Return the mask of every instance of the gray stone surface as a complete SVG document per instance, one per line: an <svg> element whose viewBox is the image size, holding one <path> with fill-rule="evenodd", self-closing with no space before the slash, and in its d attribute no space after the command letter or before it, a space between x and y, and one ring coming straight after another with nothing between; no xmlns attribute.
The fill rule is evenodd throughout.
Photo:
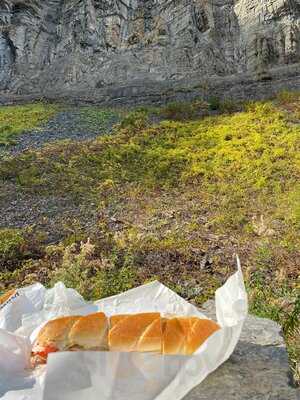
<svg viewBox="0 0 300 400"><path fill-rule="evenodd" d="M196 74L180 81L166 81L162 82L136 81L129 84L110 85L99 89L70 89L61 91L57 89L48 89L43 92L33 92L25 94L18 94L0 90L0 105L19 104L25 103L36 100L43 100L56 102L59 101L67 104L76 105L92 104L112 106L137 105L147 104L150 105L154 104L159 105L172 101L189 101L200 98L208 100L214 95L222 99L246 100L265 99L276 95L281 91L285 90L294 91L300 91L300 64L296 64L288 68L284 67L279 67L272 69L272 80L262 81L255 80L249 75L241 75L225 77L201 77Z"/></svg>
<svg viewBox="0 0 300 400"><path fill-rule="evenodd" d="M249 316L245 324L240 341L230 359L217 370L210 375L201 385L190 392L185 398L185 400L300 400L300 389L292 386L292 380L289 368L287 354L285 344L281 334L280 326L271 320L257 318L253 316ZM204 309L207 314L214 318L214 303L209 301Z"/></svg>
<svg viewBox="0 0 300 400"><path fill-rule="evenodd" d="M62 91L73 90L97 90L110 85L129 85L136 80L144 82L176 82L197 73L201 79L252 75L254 80L268 80L274 67L282 67L287 70L300 60L300 0L42 0L0 0L0 89L18 93Z"/></svg>

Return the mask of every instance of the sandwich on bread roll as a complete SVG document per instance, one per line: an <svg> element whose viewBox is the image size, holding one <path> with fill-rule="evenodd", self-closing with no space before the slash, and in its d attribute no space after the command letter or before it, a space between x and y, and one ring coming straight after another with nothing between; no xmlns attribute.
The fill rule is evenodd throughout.
<svg viewBox="0 0 300 400"><path fill-rule="evenodd" d="M109 350L113 351L128 352L134 351L145 352L155 352L160 353L162 344L162 326L160 313L140 313L138 314L118 315L110 317L110 328L108 338Z"/></svg>
<svg viewBox="0 0 300 400"><path fill-rule="evenodd" d="M156 312L150 313L126 314L111 316L109 320L102 311L86 316L73 316L60 318L47 322L40 331L32 349L32 366L46 363L48 354L59 351L70 351L91 350L127 352L152 352L160 354L181 355L191 355L205 342L208 337L220 328L218 324L208 319L200 319L196 317L182 317L162 318L160 314Z"/></svg>
<svg viewBox="0 0 300 400"><path fill-rule="evenodd" d="M32 363L34 365L46 363L48 354L53 352L60 351L94 350L107 350L108 348L107 340L108 332L108 321L104 313L99 312L85 316L76 316L64 317L52 320L45 324L39 333L32 350Z"/></svg>
<svg viewBox="0 0 300 400"><path fill-rule="evenodd" d="M202 345L211 334L220 329L220 326L216 323L208 319L200 319L196 317L176 317L169 319L163 319L162 324L163 335L162 344L162 353L164 354L191 355Z"/></svg>
<svg viewBox="0 0 300 400"><path fill-rule="evenodd" d="M7 301L17 292L15 291L17 290L13 289L9 291L4 294L5 295L0 296L0 305L4 304Z"/></svg>

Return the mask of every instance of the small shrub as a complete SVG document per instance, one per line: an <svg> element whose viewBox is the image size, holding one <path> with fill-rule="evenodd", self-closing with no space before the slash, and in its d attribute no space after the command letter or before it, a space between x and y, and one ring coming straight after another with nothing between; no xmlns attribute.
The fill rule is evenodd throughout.
<svg viewBox="0 0 300 400"><path fill-rule="evenodd" d="M51 284L53 284L58 281L62 281L67 287L70 287L75 289L87 298L91 298L91 286L88 278L89 264L89 258L93 255L95 248L88 240L86 243L82 242L78 254L76 244L74 243L66 247L63 253L62 264L54 271Z"/></svg>
<svg viewBox="0 0 300 400"><path fill-rule="evenodd" d="M215 96L211 96L213 97L210 97L208 101L209 105L209 109L212 111L216 111L220 110L221 106L221 100L217 97Z"/></svg>
<svg viewBox="0 0 300 400"><path fill-rule="evenodd" d="M169 120L178 121L186 121L196 119L200 117L200 116L204 116L208 114L208 103L201 99L197 99L191 102L173 102L169 103L165 106L160 109L159 114L164 118Z"/></svg>
<svg viewBox="0 0 300 400"><path fill-rule="evenodd" d="M130 289L134 287L136 282L137 277L136 272L131 266L124 266L120 268L114 268L109 270L99 271L94 280L94 286L92 296L94 299L98 299L107 297L115 295L121 293Z"/></svg>
<svg viewBox="0 0 300 400"><path fill-rule="evenodd" d="M294 305L293 311L288 315L284 325L284 329L286 333L293 332L296 328L300 328L300 294L298 294L296 299Z"/></svg>
<svg viewBox="0 0 300 400"><path fill-rule="evenodd" d="M135 130L142 129L147 127L149 123L149 118L148 113L147 111L142 109L143 110L136 110L132 112L131 112L124 117L120 124L120 128L123 129L131 129Z"/></svg>
<svg viewBox="0 0 300 400"><path fill-rule="evenodd" d="M291 367L294 373L295 382L300 382L299 364L300 356L300 296L292 289L289 281L283 282L279 284L276 280L266 280L266 275L259 271L252 275L251 279L247 282L249 295L249 311L259 317L272 319L282 326L284 335L287 345L287 347L290 358Z"/></svg>
<svg viewBox="0 0 300 400"><path fill-rule="evenodd" d="M95 257L95 246L88 240L86 243L82 242L78 252L76 244L69 245L65 248L61 265L53 272L51 284L61 280L67 286L75 289L87 299L97 299L117 294L126 290L130 289L134 286L136 278L136 273L131 263L131 258L125 256L122 263L120 258L112 250L110 259L102 259Z"/></svg>
<svg viewBox="0 0 300 400"><path fill-rule="evenodd" d="M4 263L11 259L15 259L19 258L22 252L22 247L25 242L23 234L21 230L15 229L0 229L0 266L6 264Z"/></svg>
<svg viewBox="0 0 300 400"><path fill-rule="evenodd" d="M32 260L39 259L43 254L43 244L47 236L42 231L34 230L30 227L22 229L0 229L0 268L4 267L5 271L13 271L22 267L23 262L27 260L34 259Z"/></svg>
<svg viewBox="0 0 300 400"><path fill-rule="evenodd" d="M196 115L196 111L197 111L191 103L177 102L172 102L163 107L161 111L161 115L167 119L172 120L179 121L188 120L194 118Z"/></svg>
<svg viewBox="0 0 300 400"><path fill-rule="evenodd" d="M13 131L11 126L7 125L0 125L0 145L6 145L13 144L14 140L13 142L11 135L12 136Z"/></svg>
<svg viewBox="0 0 300 400"><path fill-rule="evenodd" d="M228 99L226 99L222 101L221 100L219 108L222 113L233 113L241 110L241 104L237 103L238 102Z"/></svg>
<svg viewBox="0 0 300 400"><path fill-rule="evenodd" d="M294 102L299 100L300 96L300 92L296 91L297 92L286 91L288 90L282 90L276 97L276 99L280 102L278 103L284 104Z"/></svg>

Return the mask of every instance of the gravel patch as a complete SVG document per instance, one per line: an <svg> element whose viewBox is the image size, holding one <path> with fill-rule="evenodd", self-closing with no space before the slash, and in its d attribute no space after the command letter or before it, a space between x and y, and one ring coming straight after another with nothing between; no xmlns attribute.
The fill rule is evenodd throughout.
<svg viewBox="0 0 300 400"><path fill-rule="evenodd" d="M5 198L0 199L0 228L22 228L30 226L35 228L35 230L44 232L47 236L47 243L60 241L66 232L73 233L69 230L76 221L80 221L80 228L89 231L94 226L98 218L98 213L96 205L94 203L78 205L71 198L60 196L49 196L45 197L35 193L30 193L18 192L13 184L6 184L4 188L5 192Z"/></svg>
<svg viewBox="0 0 300 400"><path fill-rule="evenodd" d="M42 147L46 144L51 142L69 139L70 140L82 141L95 138L100 135L109 134L112 130L115 124L119 123L119 117L113 113L100 124L93 124L85 118L84 107L59 112L43 126L28 132L25 132L17 136L15 145L0 148L0 156L11 156L19 154L24 151L32 149L37 149Z"/></svg>

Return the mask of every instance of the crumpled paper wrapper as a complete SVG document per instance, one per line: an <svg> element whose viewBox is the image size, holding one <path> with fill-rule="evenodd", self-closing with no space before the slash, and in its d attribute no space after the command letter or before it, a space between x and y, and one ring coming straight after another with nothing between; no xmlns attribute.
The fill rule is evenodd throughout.
<svg viewBox="0 0 300 400"><path fill-rule="evenodd" d="M54 353L49 356L47 365L33 371L28 369L31 346L40 328L47 321L59 316L80 314L85 315L93 312L102 311L109 315L124 313L151 312L156 311L166 314L205 317L197 308L157 281L139 287L118 295L88 304L74 289L68 289L60 282L51 289L47 290L40 284L33 285L18 291L20 295L0 310L0 396L5 400L99 400L180 400L193 388L201 383L205 377L217 368L229 358L238 342L248 309L247 298L240 265L238 260L238 271L215 293L217 321L222 328L213 334L192 356L176 356L145 353L95 352L68 352Z"/></svg>

